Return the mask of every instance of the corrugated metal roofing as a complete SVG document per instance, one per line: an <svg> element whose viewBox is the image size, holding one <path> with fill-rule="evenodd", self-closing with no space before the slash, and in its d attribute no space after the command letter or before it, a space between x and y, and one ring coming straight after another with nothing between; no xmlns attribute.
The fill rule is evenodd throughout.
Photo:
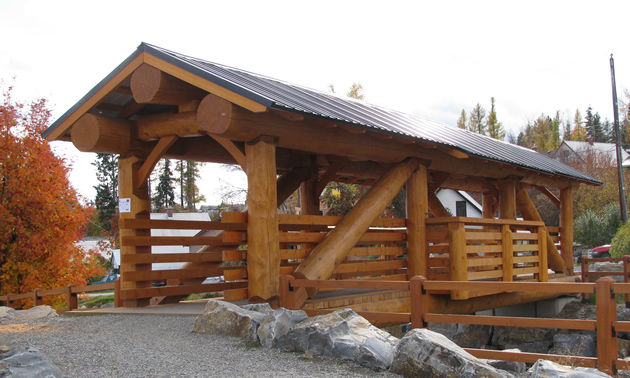
<svg viewBox="0 0 630 378"><path fill-rule="evenodd" d="M452 126L433 121L348 98L341 98L334 94L312 89L234 68L187 56L148 44L142 43L134 54L126 62L143 51L171 63L204 79L224 87L266 107L333 121L358 127L408 138L456 149L471 156L516 166L543 173L562 176L583 181L600 184L601 182L570 167L537 152ZM65 115L50 128L63 121Z"/></svg>

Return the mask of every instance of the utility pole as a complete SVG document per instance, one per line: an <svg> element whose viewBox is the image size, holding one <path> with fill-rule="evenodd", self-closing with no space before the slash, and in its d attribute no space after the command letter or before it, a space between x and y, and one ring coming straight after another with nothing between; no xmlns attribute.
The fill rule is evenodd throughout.
<svg viewBox="0 0 630 378"><path fill-rule="evenodd" d="M612 89L614 118L614 125L616 136L616 148L619 188L619 199L621 214L621 219L624 223L628 220L624 184L622 161L622 146L621 135L619 126L618 107L618 103L616 89L616 83L615 76L613 55L611 53L610 62Z"/></svg>

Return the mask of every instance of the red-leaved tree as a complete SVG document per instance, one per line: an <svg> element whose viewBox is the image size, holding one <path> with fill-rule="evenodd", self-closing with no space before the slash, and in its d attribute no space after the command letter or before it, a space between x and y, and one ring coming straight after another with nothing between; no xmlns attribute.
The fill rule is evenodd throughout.
<svg viewBox="0 0 630 378"><path fill-rule="evenodd" d="M75 244L81 237L92 210L80 204L76 190L70 186L68 176L69 168L64 159L54 155L49 145L40 135L47 127L51 115L44 98L28 104L13 101L11 87L2 88L2 102L0 106L0 295L29 292L37 288L46 290L74 284L84 285L91 276L105 273L92 252L85 252ZM23 306L28 302L17 304Z"/></svg>

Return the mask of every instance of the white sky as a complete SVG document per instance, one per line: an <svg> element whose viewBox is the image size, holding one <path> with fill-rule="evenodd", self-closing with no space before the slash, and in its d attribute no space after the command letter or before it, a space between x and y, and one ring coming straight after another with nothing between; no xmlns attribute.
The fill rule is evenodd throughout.
<svg viewBox="0 0 630 378"><path fill-rule="evenodd" d="M487 110L490 106L490 97L495 97L498 120L516 134L525 123L543 113L553 116L557 110L572 117L577 108L583 113L589 105L604 118L613 119L609 56L614 53L618 96L622 98L624 89L630 87L629 1L365 1L155 1L63 1L0 0L0 28L3 38L0 48L0 79L15 86L15 94L21 101L46 96L51 102L55 119L60 116L127 57L144 41L170 50L322 90L332 83L343 94L353 81L363 83L368 102L455 125L462 109L470 110L478 102ZM74 161L73 183L85 197L93 199L96 180L91 162L95 155L79 153L70 143L56 142L56 148ZM244 179L207 166L200 190L212 205L218 203L218 179L244 186Z"/></svg>

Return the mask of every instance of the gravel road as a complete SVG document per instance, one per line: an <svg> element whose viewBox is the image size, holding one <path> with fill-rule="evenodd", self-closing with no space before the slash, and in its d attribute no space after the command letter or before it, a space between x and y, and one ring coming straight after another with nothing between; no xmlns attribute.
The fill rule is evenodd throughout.
<svg viewBox="0 0 630 378"><path fill-rule="evenodd" d="M68 377L287 377L332 377L336 376L353 377L373 376L400 377L386 372L374 372L351 363L319 358L308 359L300 354L246 345L241 339L214 335L192 333L195 317L134 316L126 315L104 315L75 317L62 316L36 321L6 322L0 324L0 344L22 350L28 346L36 348L45 355Z"/></svg>

